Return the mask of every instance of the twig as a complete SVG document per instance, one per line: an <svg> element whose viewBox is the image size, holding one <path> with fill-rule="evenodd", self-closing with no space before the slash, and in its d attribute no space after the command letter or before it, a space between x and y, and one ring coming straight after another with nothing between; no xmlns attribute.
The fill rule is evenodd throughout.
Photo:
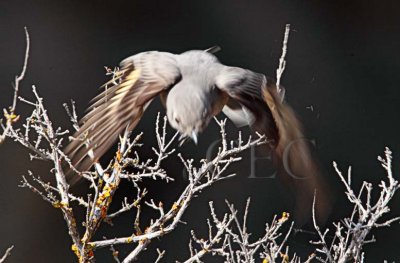
<svg viewBox="0 0 400 263"><path fill-rule="evenodd" d="M3 130L3 134L1 135L0 136L0 143L2 143L5 139L8 133L11 128L12 124L18 121L19 117L15 113L16 105L18 97L18 93L20 84L20 82L24 79L27 67L29 55L30 47L30 37L28 31L26 27L24 27L25 32L26 44L26 48L25 52L24 61L21 73L15 77L14 88L14 93L12 105L9 108L9 112L5 109L3 109L4 115L6 119L6 126Z"/></svg>
<svg viewBox="0 0 400 263"><path fill-rule="evenodd" d="M10 247L6 250L4 254L0 260L0 263L6 262L5 261L9 256L11 256L11 252L14 247L15 246L12 246Z"/></svg>
<svg viewBox="0 0 400 263"><path fill-rule="evenodd" d="M159 263L164 256L165 254L165 250L162 251L157 248L158 257L157 258L155 262L155 263Z"/></svg>
<svg viewBox="0 0 400 263"><path fill-rule="evenodd" d="M282 254L282 249L287 241L293 226L293 222L282 241L278 241L281 235L279 231L281 227L288 219L288 214L286 213L279 219L274 218L271 224L267 224L264 236L254 241L250 241L250 233L247 232L247 227L246 223L250 205L250 199L247 200L243 218L243 223L240 223L237 215L237 211L232 204L226 201L230 213L224 215L223 219L219 220L216 215L212 202L210 202L210 207L212 219L207 221L209 226L209 235L208 239L198 239L192 230L192 239L190 245L191 256L184 263L199 262L203 256L207 254L218 255L225 258L225 262L257 262L256 257L257 252L264 247L264 252L259 253L260 257L266 262L276 262L282 257L288 258L288 251ZM290 262L299 262L300 259L294 255ZM202 249L198 250L193 247L193 243L198 244ZM214 234L212 233L214 228L218 231ZM221 239L224 234L225 238ZM284 260L282 262L289 262Z"/></svg>
<svg viewBox="0 0 400 263"><path fill-rule="evenodd" d="M392 172L392 155L390 150L386 147L385 152L385 158L377 157L386 172L387 182L383 181L378 185L381 189L379 198L373 204L372 195L372 184L364 182L357 196L351 187L351 170L349 170L346 180L334 161L333 166L340 179L345 186L347 199L354 205L353 213L348 217L343 219L342 222L334 223L335 229L335 236L330 245L325 239L328 229L322 234L317 225L314 210L313 215L314 226L319 235L319 241L311 242L318 246L322 246L322 249L317 249L316 253L327 258L316 257L321 262L335 262L344 263L350 260L361 263L364 257L363 248L364 245L375 241L375 237L367 238L373 228L384 227L390 226L394 222L399 221L400 217L396 217L388 219L383 222L378 222L382 216L390 211L388 206L395 193L400 187L398 181L394 179Z"/></svg>
<svg viewBox="0 0 400 263"><path fill-rule="evenodd" d="M276 71L276 83L277 91L280 95L281 91L280 84L281 78L285 69L286 63L285 57L287 52L287 47L290 29L290 24L286 24L282 48L282 52L281 56L279 60L279 65Z"/></svg>

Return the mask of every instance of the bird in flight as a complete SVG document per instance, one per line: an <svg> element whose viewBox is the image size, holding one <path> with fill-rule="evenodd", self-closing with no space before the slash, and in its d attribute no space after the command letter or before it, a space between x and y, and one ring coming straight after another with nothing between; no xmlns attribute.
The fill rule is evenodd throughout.
<svg viewBox="0 0 400 263"><path fill-rule="evenodd" d="M314 190L320 186L317 176L318 170L311 156L309 144L304 139L301 125L294 112L284 100L284 89L280 87L279 92L274 81L262 74L238 67L226 66L219 62L213 53L219 49L215 47L207 50L191 50L181 54L153 51L140 53L127 58L121 62L118 74L118 82L111 82L104 84L110 87L94 98L87 114L81 119L81 128L74 134L75 139L65 148L65 152L70 158L73 165L80 171L86 171L115 143L118 137L125 129L133 130L140 120L144 112L155 97L159 96L165 108L169 124L181 134L181 140L190 139L197 143L199 134L207 127L211 119L222 111L237 127L248 125L253 131L266 135L268 142L267 147L271 152L276 166L282 175L283 181L289 185L296 196L304 196L297 202L303 202L313 196ZM285 151L290 144L290 151ZM89 138L90 144L85 143ZM87 155L91 151L91 156Z"/></svg>

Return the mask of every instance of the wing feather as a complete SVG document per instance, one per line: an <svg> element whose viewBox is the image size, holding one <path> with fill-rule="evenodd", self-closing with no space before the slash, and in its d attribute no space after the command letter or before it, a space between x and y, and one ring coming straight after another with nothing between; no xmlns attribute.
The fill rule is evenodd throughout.
<svg viewBox="0 0 400 263"><path fill-rule="evenodd" d="M254 130L262 134L265 134L270 141L269 146L279 177L295 196L296 202L295 218L297 223L301 224L307 221L310 214L315 189L318 190L318 202L316 208L319 220L324 221L327 217L331 207L331 198L327 187L321 176L321 172L312 154L309 143L305 138L302 125L292 108L283 101L284 91L278 93L275 83L272 79L268 79L263 75L248 70L223 66L216 82L217 86L228 94L231 98L235 100L254 116L254 122L247 120ZM228 109L225 111L233 117L233 121L239 124L245 123L246 112L240 113L240 108L227 104Z"/></svg>
<svg viewBox="0 0 400 263"><path fill-rule="evenodd" d="M120 134L127 128L133 130L142 116L144 111L155 96L171 87L180 77L180 72L175 59L175 55L169 53L152 51L138 54L128 58L121 62L121 69L116 78L108 82L102 86L106 89L95 97L88 108L87 113L82 119L80 123L81 127L73 136L75 139L71 141L64 151L70 157L75 168L81 171L86 171L114 144ZM88 156L89 151L93 151L94 158L93 159Z"/></svg>
<svg viewBox="0 0 400 263"><path fill-rule="evenodd" d="M252 71L236 67L222 66L216 80L216 86L225 92L234 100L240 104L243 109L233 106L233 104L227 104L225 112L231 115L234 122L239 124L244 123L248 123L255 131L266 135L271 144L275 144L279 139L278 129L275 123L270 110L268 106L263 99L261 89L266 85L267 81L266 77L262 74L256 73ZM247 119L238 120L237 117Z"/></svg>

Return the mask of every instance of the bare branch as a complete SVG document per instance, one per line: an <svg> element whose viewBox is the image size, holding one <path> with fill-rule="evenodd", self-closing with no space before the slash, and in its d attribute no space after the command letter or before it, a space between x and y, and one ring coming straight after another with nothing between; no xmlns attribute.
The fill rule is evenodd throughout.
<svg viewBox="0 0 400 263"><path fill-rule="evenodd" d="M276 71L276 84L278 93L281 93L280 84L281 78L285 69L286 63L285 56L286 58L288 40L289 36L290 28L290 24L286 24L285 29L284 37L282 47L282 52L281 56L279 60L279 65Z"/></svg>
<svg viewBox="0 0 400 263"><path fill-rule="evenodd" d="M7 136L7 135L13 124L14 123L18 121L19 117L15 113L16 106L18 97L18 93L20 84L20 82L24 79L27 67L29 55L30 47L30 37L27 28L25 27L26 47L23 66L22 69L21 73L15 77L14 88L14 93L12 105L9 108L9 112L5 109L3 109L4 115L6 119L6 125L5 129L3 126L3 134L0 135L0 144L4 141Z"/></svg>
<svg viewBox="0 0 400 263"><path fill-rule="evenodd" d="M316 223L315 212L313 211L314 226L318 233L319 237L319 241L311 242L318 246L322 246L322 249L317 249L316 253L326 258L316 257L320 262L338 262L342 263L350 261L362 262L364 257L363 248L364 245L375 241L375 237L367 238L373 228L384 227L390 226L394 222L399 221L400 217L396 217L380 222L381 217L390 211L388 205L395 193L400 187L398 181L394 179L392 172L392 157L390 149L385 148L385 158L377 157L386 172L387 182L383 181L378 185L381 189L379 197L374 204L372 197L373 185L364 181L358 194L356 195L351 187L351 170L349 170L346 180L334 161L333 166L340 179L345 186L347 199L355 206L351 216L341 221L343 222L334 223L335 228L335 236L330 245L325 239L328 229L322 234Z"/></svg>
<svg viewBox="0 0 400 263"><path fill-rule="evenodd" d="M281 226L288 220L288 214L284 212L280 219L274 218L271 224L266 224L265 235L255 241L250 241L251 234L247 232L247 225L245 225L247 221L248 212L250 205L250 199L247 200L243 218L243 223L240 223L237 215L237 211L232 204L226 201L230 213L224 215L222 221L217 218L212 202L210 202L210 207L212 220L208 220L209 230L209 235L208 239L200 239L195 236L194 231L192 231L192 239L190 247L191 254L190 258L185 261L185 263L194 262L199 262L204 255L209 254L221 256L225 259L225 262L257 262L256 258L257 252L260 258L267 262L275 262L279 259L284 257L288 259L288 250L282 252L284 246L291 232L294 223L292 223L289 230L281 241L277 241L281 238L280 230ZM294 255L290 262L299 262L299 258ZM193 247L193 243L200 246L200 250ZM213 235L213 229L218 231ZM289 262L288 260L283 262Z"/></svg>
<svg viewBox="0 0 400 263"><path fill-rule="evenodd" d="M15 246L12 246L7 249L2 257L1 259L0 257L0 263L1 263L5 262L8 257L11 256L11 252L14 247Z"/></svg>

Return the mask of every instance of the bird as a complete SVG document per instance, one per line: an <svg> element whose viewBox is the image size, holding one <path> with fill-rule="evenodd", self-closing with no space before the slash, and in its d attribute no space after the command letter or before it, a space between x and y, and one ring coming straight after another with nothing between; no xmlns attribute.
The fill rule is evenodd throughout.
<svg viewBox="0 0 400 263"><path fill-rule="evenodd" d="M312 156L309 144L305 139L302 125L294 111L285 101L285 89L277 86L273 79L251 70L222 64L215 55L220 47L213 47L205 50L190 50L179 54L157 51L142 52L129 57L122 61L115 80L108 81L104 86L108 87L92 100L86 114L81 120L79 130L73 135L74 139L64 149L65 154L69 156L74 167L81 171L87 171L116 141L124 130L132 131L137 125L152 101L158 96L166 109L166 115L170 126L179 132L181 142L190 139L197 144L199 135L206 129L212 118L222 112L238 127L250 126L252 131L265 135L268 142L265 147L271 153L281 181L288 186L289 191L296 196L297 215L309 214L315 189L324 194L326 187L318 175L318 167ZM316 208L322 214L328 214L329 198L323 196ZM290 144L290 151L285 151ZM90 143L84 143L88 138Z"/></svg>

